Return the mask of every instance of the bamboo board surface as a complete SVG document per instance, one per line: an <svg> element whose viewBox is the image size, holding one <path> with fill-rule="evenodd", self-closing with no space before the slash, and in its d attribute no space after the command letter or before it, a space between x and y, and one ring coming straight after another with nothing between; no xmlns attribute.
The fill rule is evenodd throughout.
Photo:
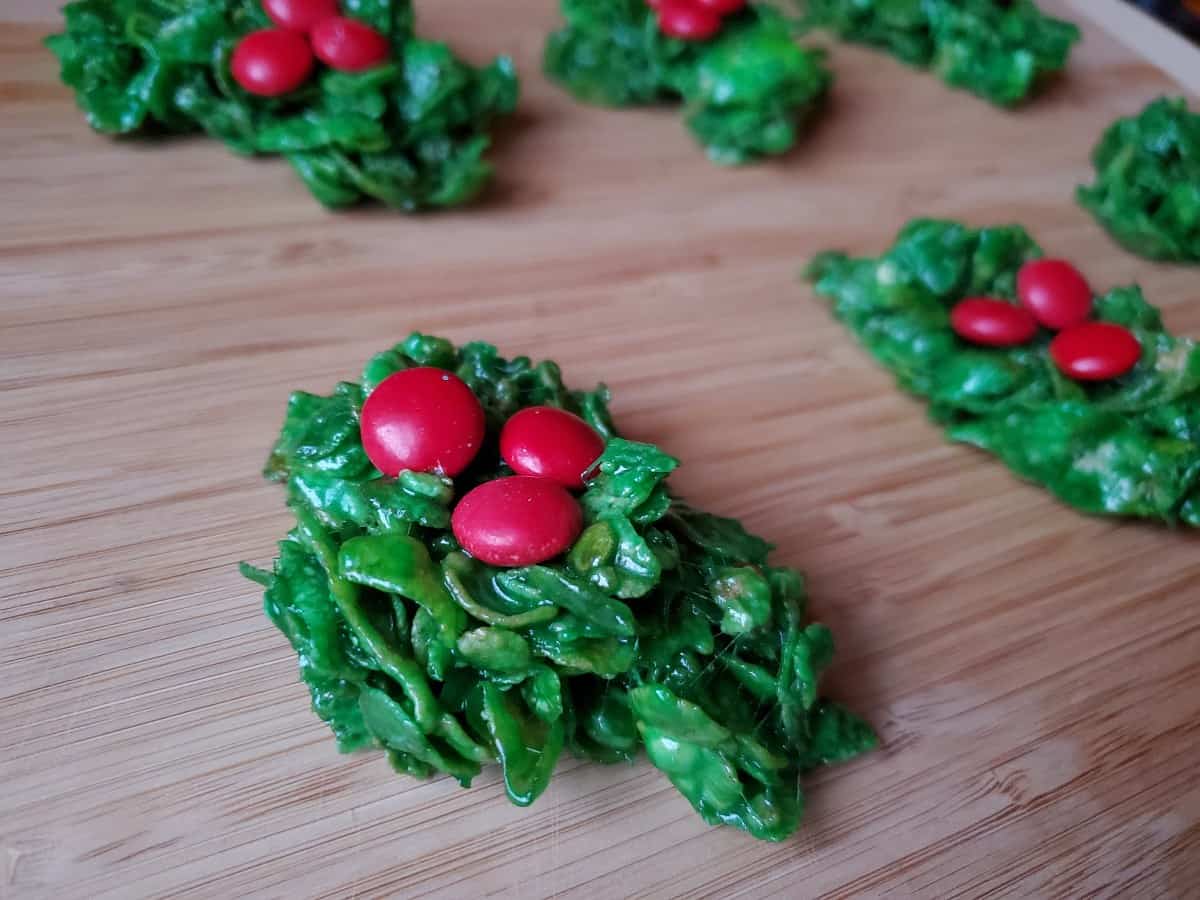
<svg viewBox="0 0 1200 900"><path fill-rule="evenodd" d="M520 117L497 141L497 184L480 207L423 218L322 212L282 162L238 160L207 139L142 146L89 133L38 40L56 23L50 2L13 0L1 32L0 402L5 475L0 496L0 897L764 897L1195 896L1200 884L1200 549L1196 536L1079 516L972 450L948 445L793 276L801 262L829 246L875 254L915 214L1026 223L1049 251L1077 259L1098 287L1138 280L1175 330L1200 336L1200 295L1195 270L1151 264L1117 249L1070 199L1101 128L1176 84L1090 23L1069 75L1029 109L1009 115L865 49L835 46L833 106L808 141L784 161L733 171L706 164L673 112L596 110L575 104L537 74L542 38L557 20L549 0L509 0L478 29L470 0L419 3L421 32L451 40L474 60L509 51L525 77ZM705 825L649 764L608 768L563 761L547 794L529 811L508 806L495 770L464 792L446 778L423 783L392 775L379 755L340 756L309 708L290 650L261 614L258 588L237 576L237 560L266 561L288 524L281 491L257 477L291 388L324 390L412 328L560 361L572 384L610 383L620 426L684 458L675 487L703 507L740 518L778 544L777 559L808 570L813 608L840 640L829 689L873 720L885 749L809 781L807 822L796 839L774 846Z"/></svg>

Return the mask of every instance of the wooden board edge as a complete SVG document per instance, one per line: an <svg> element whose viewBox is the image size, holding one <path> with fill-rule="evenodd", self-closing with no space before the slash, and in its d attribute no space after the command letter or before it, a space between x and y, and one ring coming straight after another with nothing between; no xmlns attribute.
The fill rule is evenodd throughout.
<svg viewBox="0 0 1200 900"><path fill-rule="evenodd" d="M1099 25L1112 36L1168 75L1194 96L1200 96L1200 49L1145 12L1121 0L1066 0L1074 10Z"/></svg>

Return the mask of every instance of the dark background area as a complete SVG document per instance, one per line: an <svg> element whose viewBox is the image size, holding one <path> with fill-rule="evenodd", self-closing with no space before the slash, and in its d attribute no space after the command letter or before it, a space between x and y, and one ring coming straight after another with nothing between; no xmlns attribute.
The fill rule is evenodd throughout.
<svg viewBox="0 0 1200 900"><path fill-rule="evenodd" d="M1200 0L1126 0L1149 13L1191 39L1195 43L1200 44Z"/></svg>

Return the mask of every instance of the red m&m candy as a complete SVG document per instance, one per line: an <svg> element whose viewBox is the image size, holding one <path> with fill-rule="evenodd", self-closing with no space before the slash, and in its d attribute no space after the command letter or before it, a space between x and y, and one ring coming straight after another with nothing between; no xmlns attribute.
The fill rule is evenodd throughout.
<svg viewBox="0 0 1200 900"><path fill-rule="evenodd" d="M512 476L483 483L465 495L453 510L451 525L454 536L468 553L487 564L506 567L532 565L550 559L569 549L582 530L582 512L574 497L562 486L544 478Z"/></svg>
<svg viewBox="0 0 1200 900"><path fill-rule="evenodd" d="M604 451L604 439L579 417L556 407L540 406L521 409L506 422L500 436L500 455L514 472L523 475L546 477L568 488L582 488L584 474Z"/></svg>
<svg viewBox="0 0 1200 900"><path fill-rule="evenodd" d="M690 0L694 5L701 7L720 16L725 16L730 15L743 9L746 5L746 0Z"/></svg>
<svg viewBox="0 0 1200 900"><path fill-rule="evenodd" d="M1141 346L1136 337L1123 326L1105 322L1089 322L1063 331L1050 343L1050 353L1055 363L1062 372L1072 378L1083 381L1102 381L1118 377L1130 371L1141 358Z"/></svg>
<svg viewBox="0 0 1200 900"><path fill-rule="evenodd" d="M348 17L335 16L322 20L312 29L310 37L316 57L332 68L343 71L361 71L382 64L389 58L390 50L387 39L379 32L363 22Z"/></svg>
<svg viewBox="0 0 1200 900"><path fill-rule="evenodd" d="M279 27L306 33L323 20L338 15L337 0L263 0L263 9L271 20Z"/></svg>
<svg viewBox="0 0 1200 900"><path fill-rule="evenodd" d="M485 434L485 415L473 391L456 375L438 368L419 367L400 371L386 378L366 399L360 416L360 429L363 446L371 462L386 475L395 476L404 470L431 472L453 477L469 465L479 450Z"/></svg>
<svg viewBox="0 0 1200 900"><path fill-rule="evenodd" d="M721 29L721 20L718 14L710 10L688 0L664 0L658 7L658 22L660 30L665 34L682 40L703 41L715 36Z"/></svg>
<svg viewBox="0 0 1200 900"><path fill-rule="evenodd" d="M1037 324L1030 311L1001 300L988 298L969 298L958 303L951 312L951 325L959 336L974 343L997 347L1018 345L1028 341L1037 333Z"/></svg>
<svg viewBox="0 0 1200 900"><path fill-rule="evenodd" d="M1056 259L1040 259L1028 262L1021 267L1017 276L1017 293L1021 302L1041 324L1050 329L1060 330L1087 322L1092 310L1092 292L1087 282L1077 268L1065 261Z"/></svg>
<svg viewBox="0 0 1200 900"><path fill-rule="evenodd" d="M314 66L313 53L304 37L295 32L277 28L257 30L244 36L236 45L230 61L230 70L235 81L248 93L272 97L289 93L302 85L308 78Z"/></svg>

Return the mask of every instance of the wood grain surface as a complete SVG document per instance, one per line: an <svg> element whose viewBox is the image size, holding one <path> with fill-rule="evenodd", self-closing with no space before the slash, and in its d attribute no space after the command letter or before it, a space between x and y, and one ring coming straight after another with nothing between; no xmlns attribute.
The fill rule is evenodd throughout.
<svg viewBox="0 0 1200 900"><path fill-rule="evenodd" d="M420 2L421 31L452 40L473 60L509 51L525 76L520 116L497 140L498 181L480 207L428 217L322 212L282 162L239 160L208 139L141 144L91 134L38 40L56 24L51 2L9 0L0 32L0 404L4 472L0 495L0 897L444 897L1196 897L1200 891L1200 546L1195 535L1078 516L979 453L947 444L794 277L799 264L824 247L876 253L915 214L1026 223L1049 251L1079 260L1097 287L1139 281L1175 330L1200 335L1197 270L1151 264L1117 249L1070 198L1101 128L1176 85L1091 24L1068 77L1022 113L1004 113L868 50L836 46L834 103L809 140L784 161L733 171L706 164L672 111L609 111L577 106L537 73L541 41L557 19L550 0ZM876 723L885 749L813 780L803 832L778 846L705 825L648 764L608 768L563 761L547 794L529 811L508 806L495 770L466 792L445 778L424 783L393 775L379 755L341 756L309 708L292 652L261 614L258 588L237 576L237 560L265 561L288 524L281 491L257 477L291 388L323 390L413 328L560 361L571 383L610 382L620 425L684 458L676 488L706 508L738 517L779 544L778 559L809 571L815 613L833 626L841 648L829 687Z"/></svg>

